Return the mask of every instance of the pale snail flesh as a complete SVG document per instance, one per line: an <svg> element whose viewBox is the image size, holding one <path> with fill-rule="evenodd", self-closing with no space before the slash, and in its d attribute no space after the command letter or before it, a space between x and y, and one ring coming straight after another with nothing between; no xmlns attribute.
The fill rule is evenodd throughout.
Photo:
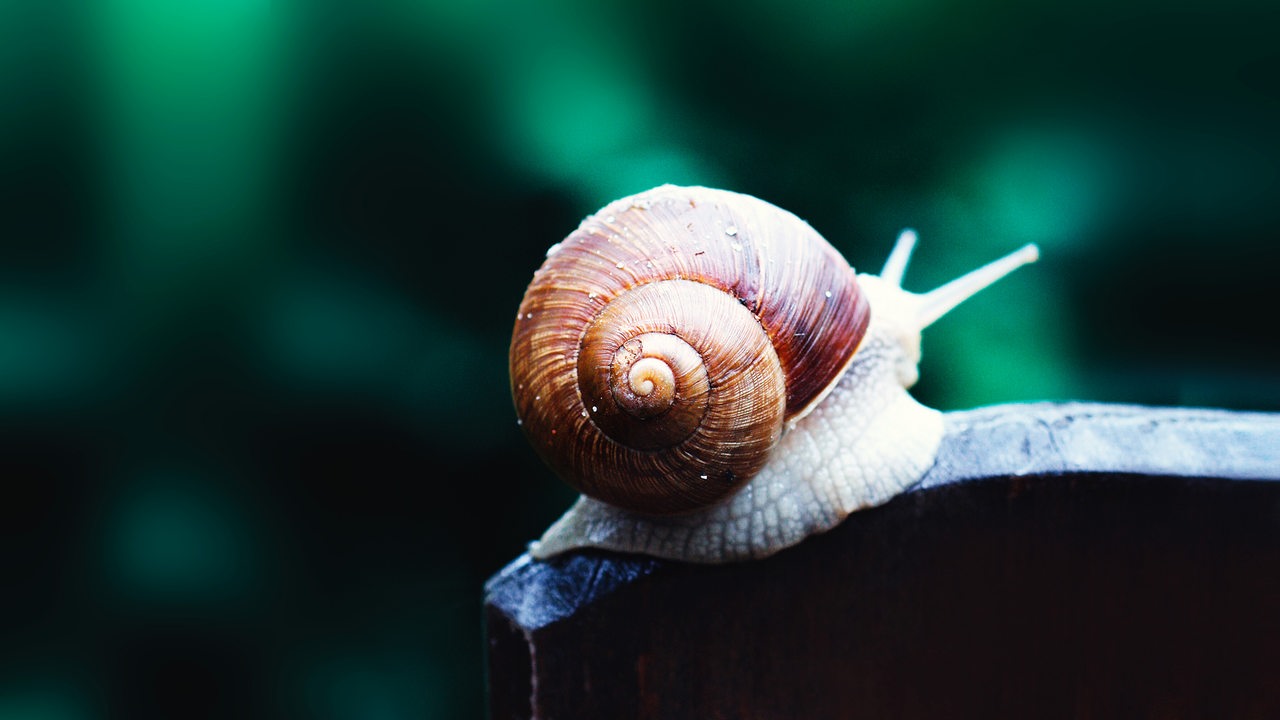
<svg viewBox="0 0 1280 720"><path fill-rule="evenodd" d="M942 414L915 401L906 391L917 380L921 330L970 296L1038 255L1033 244L923 295L906 292L900 285L916 236L903 232L880 276L858 274L816 231L794 215L752 196L708 188L663 186L606 205L549 252L519 307L510 356L512 390L520 424L545 462L584 495L529 550L539 560L573 549L598 548L693 562L724 562L767 556L835 526L855 510L883 503L917 482L933 463L943 432Z"/></svg>

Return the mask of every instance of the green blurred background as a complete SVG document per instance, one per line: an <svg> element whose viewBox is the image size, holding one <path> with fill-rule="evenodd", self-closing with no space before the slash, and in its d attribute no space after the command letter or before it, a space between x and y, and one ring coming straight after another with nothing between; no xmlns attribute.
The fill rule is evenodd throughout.
<svg viewBox="0 0 1280 720"><path fill-rule="evenodd" d="M1071 399L1280 410L1280 344L1274 331L1280 227L1280 11L1273 2L768 2L430 1L104 0L94 3L0 0L0 625L0 718L268 717L353 719L477 717L483 710L481 585L569 504L572 496L538 463L514 425L504 357L515 308L545 249L606 201L664 182L710 184L755 194L805 217L860 269L877 270L900 227L917 227L922 242L906 285L923 291L1030 240L1042 244L1043 259L947 317L927 333L919 398L944 410L1005 401Z"/></svg>

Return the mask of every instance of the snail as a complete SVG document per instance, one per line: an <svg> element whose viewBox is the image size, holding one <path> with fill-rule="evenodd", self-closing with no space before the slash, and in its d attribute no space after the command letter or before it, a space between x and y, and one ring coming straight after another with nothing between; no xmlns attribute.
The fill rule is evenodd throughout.
<svg viewBox="0 0 1280 720"><path fill-rule="evenodd" d="M536 560L580 548L599 548L692 562L719 563L767 556L835 526L855 510L881 504L917 482L933 463L943 434L942 414L915 401L907 391L918 378L921 330L969 297L1039 255L1032 244L923 295L904 291L900 284L917 236L903 231L879 276L856 273L839 252L798 216L752 196L718 189L664 185L608 204L549 250L520 304L509 355L512 392L520 426L544 462L583 495L528 549Z"/></svg>

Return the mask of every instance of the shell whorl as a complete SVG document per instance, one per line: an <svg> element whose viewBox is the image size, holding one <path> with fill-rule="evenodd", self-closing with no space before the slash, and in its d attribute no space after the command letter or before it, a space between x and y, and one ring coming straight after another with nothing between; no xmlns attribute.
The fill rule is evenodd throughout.
<svg viewBox="0 0 1280 720"><path fill-rule="evenodd" d="M513 335L510 357L512 392L522 427L546 463L586 495L635 512L651 514L682 513L718 502L758 471L783 432L784 423L802 416L833 386L850 361L870 321L868 304L848 263L808 225L790 213L753 197L721 190L664 186L607 205L551 251L525 294Z"/></svg>

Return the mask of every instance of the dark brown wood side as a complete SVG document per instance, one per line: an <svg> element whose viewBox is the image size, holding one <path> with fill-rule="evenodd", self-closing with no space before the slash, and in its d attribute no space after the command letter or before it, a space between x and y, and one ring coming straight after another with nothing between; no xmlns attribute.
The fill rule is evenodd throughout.
<svg viewBox="0 0 1280 720"><path fill-rule="evenodd" d="M603 553L576 553L543 563L522 556L488 582L484 600L491 718L1280 718L1280 415L1081 404L1005 405L951 414L940 460L919 487L878 508L857 513L836 529L764 560L720 566L699 566Z"/></svg>

